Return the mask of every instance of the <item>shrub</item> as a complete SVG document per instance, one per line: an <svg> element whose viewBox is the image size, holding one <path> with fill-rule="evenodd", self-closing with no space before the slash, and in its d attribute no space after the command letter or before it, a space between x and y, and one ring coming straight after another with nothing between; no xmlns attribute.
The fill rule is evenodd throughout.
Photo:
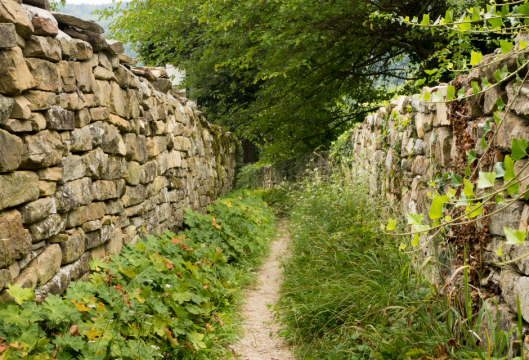
<svg viewBox="0 0 529 360"><path fill-rule="evenodd" d="M257 194L246 191L231 193L208 206L208 215L185 210L186 229L177 235L168 231L161 235L146 234L137 244L124 247L122 254L91 261L91 281L71 283L64 296L49 295L41 306L31 301L33 291L10 285L10 294L18 304L10 303L0 306L0 359L24 358L30 360L52 358L61 360L72 359L202 359L219 357L228 358L232 353L222 345L235 340L238 324L234 311L241 299L240 288L252 280L251 272L267 249L267 236L273 235L273 214Z"/></svg>

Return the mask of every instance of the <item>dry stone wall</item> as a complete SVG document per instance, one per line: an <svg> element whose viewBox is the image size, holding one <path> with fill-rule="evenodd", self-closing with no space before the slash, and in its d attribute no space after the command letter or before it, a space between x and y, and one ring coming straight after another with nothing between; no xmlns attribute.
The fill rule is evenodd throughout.
<svg viewBox="0 0 529 360"><path fill-rule="evenodd" d="M142 232L159 233L165 229L176 230L183 224L183 207L203 212L216 197L232 189L235 177L235 154L238 144L232 134L206 122L194 103L186 99L184 94L173 88L164 68L133 67L137 62L124 54L122 42L105 39L102 29L97 23L50 11L46 0L31 0L24 4L11 0L0 0L0 291L12 282L34 290L36 300L41 301L49 294L61 294L70 282L87 276L89 259L119 253L124 243L134 243ZM3 289L0 298L8 296Z"/></svg>
<svg viewBox="0 0 529 360"><path fill-rule="evenodd" d="M360 170L368 174L371 194L380 194L397 207L404 218L408 212L415 214L423 214L425 220L431 224L428 214L434 189L427 182L442 179L444 173L451 172L462 175L467 164L466 151L475 149L479 159L483 154L480 143L484 134L485 123L488 119L494 128L493 112L498 110L494 101L501 96L505 104L513 103L502 127L498 130L491 153L482 163L480 171L489 172L494 171L494 165L510 153L513 138L524 139L529 142L529 82L523 85L520 96L513 102L513 83L506 82L487 93L472 97L458 104L434 103L423 102L419 93L410 97L402 96L369 116L351 131L355 163ZM529 258L525 258L502 268L485 265L477 285L481 287L483 292L494 294L499 303L501 329L508 331L516 324L516 292L520 294L522 317L529 324ZM529 221L529 202L519 200L506 209L490 217L488 221L478 221L476 228L466 245L483 256L483 260L493 260L495 251L502 245L505 260L515 259L526 252L522 247L505 244L503 225L520 230L527 229ZM494 72L506 64L511 72L516 69L515 58L505 54L503 60L490 67L483 67L471 71L468 76L453 80L456 88L465 87L467 95L472 94L471 81L479 82L486 77L495 85ZM454 243L451 237L450 243L461 261L463 252L462 243ZM481 65L490 63L500 55L499 51L484 57ZM423 255L432 255L437 253L432 244L424 249ZM524 158L515 163L514 169L521 169L529 160ZM444 91L447 86L441 85L436 88L424 88L432 93L438 90ZM511 342L509 351L515 352L517 344ZM525 190L529 180L524 180L520 188ZM504 183L502 179L496 179L496 188ZM492 212L500 208L490 205L488 211ZM449 264L454 271L457 262ZM513 199L505 192L506 200ZM453 228L447 235L455 235ZM526 68L519 76L525 76ZM447 187L439 191L446 193Z"/></svg>

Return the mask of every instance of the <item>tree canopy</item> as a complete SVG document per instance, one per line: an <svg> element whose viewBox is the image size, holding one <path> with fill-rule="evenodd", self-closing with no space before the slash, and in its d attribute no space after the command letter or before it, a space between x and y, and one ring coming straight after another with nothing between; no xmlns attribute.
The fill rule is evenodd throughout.
<svg viewBox="0 0 529 360"><path fill-rule="evenodd" d="M186 70L185 86L207 114L209 120L227 127L239 136L262 146L262 156L268 161L287 158L329 143L353 123L362 119L382 101L394 96L395 85L408 80L412 70L432 56L446 40L440 32L409 26L401 20L405 16L421 18L425 13L433 18L445 13L447 5L445 0L230 0L191 0L185 1L163 0L133 0L125 5L102 11L103 16L121 13L111 27L115 36L131 44L145 64L161 65L171 63Z"/></svg>

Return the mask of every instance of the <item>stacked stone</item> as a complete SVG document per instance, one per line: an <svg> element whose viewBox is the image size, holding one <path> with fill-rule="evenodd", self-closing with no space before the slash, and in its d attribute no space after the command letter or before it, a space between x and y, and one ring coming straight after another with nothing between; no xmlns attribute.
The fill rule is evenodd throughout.
<svg viewBox="0 0 529 360"><path fill-rule="evenodd" d="M430 221L428 214L431 203L427 182L452 170L462 150L457 147L449 109L445 103L426 103L418 94L411 97L402 96L368 117L351 132L358 167L368 174L371 194L384 194L388 201L399 205L404 217L408 213L423 214L426 221ZM524 84L517 99L513 102L513 83L508 81L482 95L469 98L465 134L476 143L475 149L478 156L482 156L481 139L484 135L484 125L487 119L494 125L493 113L498 110L495 102L498 97L502 97L504 104L513 103L503 125L497 133L494 144L500 151L494 155L491 163L478 169L485 172L494 171L493 166L511 152L512 138L529 140L529 82ZM503 331L509 331L516 323L516 293L520 293L521 309L524 320L529 322L529 258L525 258L514 263L517 272L510 268L496 268L485 274L483 285L501 288L500 323ZM504 236L503 226L521 230L527 229L529 221L529 204L524 201L518 201L506 209L490 217L489 231L492 239L487 246L489 261L493 258L492 251L502 246L505 260L515 259L525 253L524 247L507 245ZM509 58L509 53L504 55L505 59L492 66L475 69L463 80L467 96L472 94L471 82L475 81L479 83L486 77L493 84L497 83L493 73L505 65L513 72L516 68L515 57ZM514 171L518 173L529 160L526 158L515 162ZM498 52L483 57L481 65L490 63L497 58ZM426 89L431 93L441 90L446 95L446 84L434 88L423 88L422 95ZM520 189L526 190L529 180L521 182ZM426 249L425 255L434 255L433 249ZM498 179L495 188L503 184L503 179ZM529 171L525 170L521 177L529 176ZM510 343L512 352L517 344ZM386 134L382 134L382 127L388 130ZM497 206L492 211L499 210Z"/></svg>
<svg viewBox="0 0 529 360"><path fill-rule="evenodd" d="M102 28L96 23L49 11L47 0L29 0L23 4L13 0L1 0L0 8L0 290L12 283L35 290L36 301L42 301L49 293L61 294L70 282L87 276L89 259L119 253L124 243L134 243L142 232L158 233L166 229L175 230L182 225L184 206L204 213L210 201L232 188L235 175L235 153L237 142L231 134L205 121L193 103L178 93L173 96L171 82L164 68L130 67L137 63L125 54L122 42L105 39ZM4 289L0 297L5 299L7 295Z"/></svg>

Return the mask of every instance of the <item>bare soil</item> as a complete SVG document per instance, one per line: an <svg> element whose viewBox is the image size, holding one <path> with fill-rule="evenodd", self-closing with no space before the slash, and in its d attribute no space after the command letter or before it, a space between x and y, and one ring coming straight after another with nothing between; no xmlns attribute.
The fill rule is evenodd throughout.
<svg viewBox="0 0 529 360"><path fill-rule="evenodd" d="M283 277L283 269L281 265L281 259L288 255L287 251L289 239L288 231L285 223L280 223L278 227L278 234L276 240L270 245L271 251L269 256L258 272L259 282L258 287L247 291L247 300L242 310L246 320L244 327L245 333L243 338L236 346L237 354L243 355L239 359L248 360L278 360L293 359L288 345L286 345L282 337L277 337L280 330L279 325L273 318L272 310L279 298L280 285Z"/></svg>

